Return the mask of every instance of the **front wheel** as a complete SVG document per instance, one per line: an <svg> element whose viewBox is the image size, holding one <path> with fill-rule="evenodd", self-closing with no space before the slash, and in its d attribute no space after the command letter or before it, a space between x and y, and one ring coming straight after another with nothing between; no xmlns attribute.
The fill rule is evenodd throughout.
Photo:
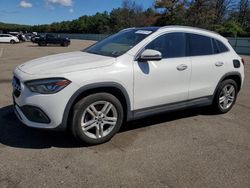
<svg viewBox="0 0 250 188"><path fill-rule="evenodd" d="M12 44L15 44L15 40L10 40L11 45Z"/></svg>
<svg viewBox="0 0 250 188"><path fill-rule="evenodd" d="M216 94L214 100L214 106L215 110L219 113L226 113L231 110L231 109L235 103L237 97L238 91L237 85L235 81L231 79L227 79L229 80L223 80L225 81L221 82L219 86Z"/></svg>
<svg viewBox="0 0 250 188"><path fill-rule="evenodd" d="M119 130L122 124L123 120L123 109L121 104L119 100L114 96L108 93L97 93L88 96L84 98L77 103L76 104L73 109L73 116L71 129L74 136L79 140L85 143L93 145L96 144L100 144L105 142L111 139Z"/></svg>

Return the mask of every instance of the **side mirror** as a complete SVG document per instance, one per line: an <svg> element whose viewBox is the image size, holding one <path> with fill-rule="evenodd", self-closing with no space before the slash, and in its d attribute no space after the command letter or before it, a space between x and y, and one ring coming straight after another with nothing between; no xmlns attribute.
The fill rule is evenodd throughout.
<svg viewBox="0 0 250 188"><path fill-rule="evenodd" d="M158 50L147 49L143 51L139 57L138 60L143 61L158 61L162 59L162 55L161 52L157 51Z"/></svg>

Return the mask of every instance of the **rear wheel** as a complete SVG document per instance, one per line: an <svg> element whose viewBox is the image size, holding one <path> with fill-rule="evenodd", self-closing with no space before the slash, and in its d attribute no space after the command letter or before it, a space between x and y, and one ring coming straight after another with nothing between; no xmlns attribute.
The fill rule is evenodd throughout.
<svg viewBox="0 0 250 188"><path fill-rule="evenodd" d="M123 109L121 104L119 100L114 96L110 94L106 93L96 93L98 94L93 94L86 97L81 100L74 106L73 111L72 127L71 127L73 135L82 142L93 145L94 144L100 144L105 142L111 139L119 130L122 124L123 120Z"/></svg>
<svg viewBox="0 0 250 188"><path fill-rule="evenodd" d="M15 44L15 40L10 40L11 45L12 44Z"/></svg>
<svg viewBox="0 0 250 188"><path fill-rule="evenodd" d="M237 85L235 81L231 79L229 79L220 83L217 92L215 96L214 103L214 107L218 113L226 113L231 110L231 109L235 103L237 97L238 91Z"/></svg>
<svg viewBox="0 0 250 188"><path fill-rule="evenodd" d="M37 44L40 46L46 46L48 44L44 41L42 41Z"/></svg>
<svg viewBox="0 0 250 188"><path fill-rule="evenodd" d="M60 45L66 47L70 44L66 41L65 41Z"/></svg>

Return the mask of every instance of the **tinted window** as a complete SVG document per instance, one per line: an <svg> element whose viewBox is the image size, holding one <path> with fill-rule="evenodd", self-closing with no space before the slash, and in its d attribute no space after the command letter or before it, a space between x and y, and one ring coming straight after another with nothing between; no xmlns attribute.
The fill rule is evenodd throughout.
<svg viewBox="0 0 250 188"><path fill-rule="evenodd" d="M162 57L165 58L184 57L186 54L186 41L185 34L183 33L170 33L168 34L167 34L160 36L146 46L146 49L153 49L161 52L162 53Z"/></svg>
<svg viewBox="0 0 250 188"><path fill-rule="evenodd" d="M208 55L213 54L213 51L211 38L205 36L194 34L189 34L188 33L189 37L190 55L193 56Z"/></svg>
<svg viewBox="0 0 250 188"><path fill-rule="evenodd" d="M215 39L212 39L213 49L214 54L216 54L220 53L220 51Z"/></svg>
<svg viewBox="0 0 250 188"><path fill-rule="evenodd" d="M227 47L221 42L217 40L216 41L216 42L221 53L229 51Z"/></svg>
<svg viewBox="0 0 250 188"><path fill-rule="evenodd" d="M47 34L47 38L55 38L54 35Z"/></svg>

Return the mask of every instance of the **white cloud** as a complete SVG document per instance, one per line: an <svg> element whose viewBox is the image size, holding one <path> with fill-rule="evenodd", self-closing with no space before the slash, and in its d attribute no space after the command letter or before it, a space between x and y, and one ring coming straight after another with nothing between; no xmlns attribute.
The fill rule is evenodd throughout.
<svg viewBox="0 0 250 188"><path fill-rule="evenodd" d="M73 7L72 9L71 7L69 10L70 13L73 13L74 11Z"/></svg>
<svg viewBox="0 0 250 188"><path fill-rule="evenodd" d="M49 5L57 5L55 4L67 7L72 7L73 5L73 0L46 0L46 3Z"/></svg>
<svg viewBox="0 0 250 188"><path fill-rule="evenodd" d="M32 6L33 5L25 0L23 0L19 3L19 7L24 8L31 8Z"/></svg>

